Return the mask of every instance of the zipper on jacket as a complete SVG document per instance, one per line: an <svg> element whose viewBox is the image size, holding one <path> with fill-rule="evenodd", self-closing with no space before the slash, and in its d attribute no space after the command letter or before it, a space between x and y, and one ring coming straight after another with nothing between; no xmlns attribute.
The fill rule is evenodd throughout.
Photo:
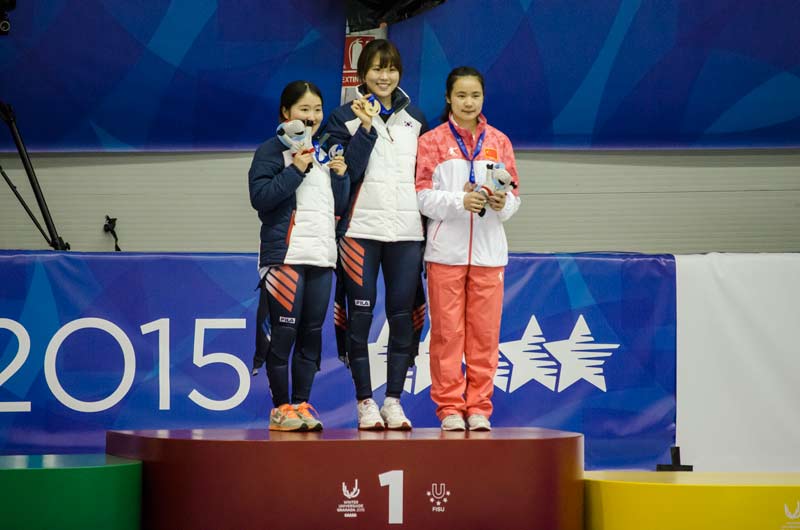
<svg viewBox="0 0 800 530"><path fill-rule="evenodd" d="M295 223L295 221L296 209L293 209L291 214L289 226L286 237L286 244L288 248L290 241L291 234Z"/></svg>
<svg viewBox="0 0 800 530"><path fill-rule="evenodd" d="M391 144L394 144L394 140L390 130L388 121L384 122L381 119L383 129L384 129L386 133L385 136L381 134L381 133L380 129L373 124L373 127L375 127L377 132L379 136L383 136L389 140ZM392 119L391 117L390 120Z"/></svg>
<svg viewBox="0 0 800 530"><path fill-rule="evenodd" d="M474 213L470 213L470 234L469 238L468 257L468 266L471 266L472 251L473 245L473 231Z"/></svg>
<svg viewBox="0 0 800 530"><path fill-rule="evenodd" d="M436 226L436 228L435 228L432 240L436 240L437 235L440 228L443 222L443 220L440 220Z"/></svg>

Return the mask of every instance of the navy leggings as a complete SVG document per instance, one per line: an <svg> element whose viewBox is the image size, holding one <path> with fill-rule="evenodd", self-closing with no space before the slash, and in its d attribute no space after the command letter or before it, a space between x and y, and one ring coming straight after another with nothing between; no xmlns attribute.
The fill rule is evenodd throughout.
<svg viewBox="0 0 800 530"><path fill-rule="evenodd" d="M355 385L357 399L362 400L372 396L369 362L368 339L376 297L376 287L379 268L383 271L385 291L385 310L390 329L387 356L387 379L386 396L400 398L408 369L413 359L414 335L413 309L421 268L422 243L418 241L384 242L366 239L343 237L339 244L339 266L342 267L348 306L347 347L350 366Z"/></svg>
<svg viewBox="0 0 800 530"><path fill-rule="evenodd" d="M294 353L291 357L292 371L292 384L291 403L297 404L308 400L315 375L320 366L322 328L327 311L331 287L332 269L305 265L280 265L269 267L263 285L267 295L271 328L271 340L266 360L267 373L273 402L276 407L289 403L289 358L294 346Z"/></svg>

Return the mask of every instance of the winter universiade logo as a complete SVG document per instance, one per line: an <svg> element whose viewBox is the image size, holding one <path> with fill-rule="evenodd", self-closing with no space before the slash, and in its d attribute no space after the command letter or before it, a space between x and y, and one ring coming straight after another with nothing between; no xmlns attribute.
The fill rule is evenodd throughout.
<svg viewBox="0 0 800 530"><path fill-rule="evenodd" d="M364 504L356 500L360 493L358 482L358 479L355 479L355 483L352 489L349 489L346 482L342 482L341 489L343 495L345 499L338 505L337 510L344 518L357 518L359 513L365 513Z"/></svg>
<svg viewBox="0 0 800 530"><path fill-rule="evenodd" d="M554 392L561 392L583 379L602 391L607 391L604 369L605 362L621 344L597 343L582 313L578 318L568 339L547 342L536 318L532 315L525 330L519 340L500 343L500 359L494 383L501 390L511 393L533 380ZM429 347L430 335L421 342L419 355L414 368L410 370L403 390L416 395L431 385ZM384 323L377 340L369 344L370 366L373 391L386 383L386 371L385 366L389 332L388 323Z"/></svg>
<svg viewBox="0 0 800 530"><path fill-rule="evenodd" d="M356 498L360 494L360 490L358 486L358 479L355 479L355 483L353 489L349 490L346 483L342 481L342 491L345 498L350 499Z"/></svg>
<svg viewBox="0 0 800 530"><path fill-rule="evenodd" d="M781 530L795 530L800 529L800 501L797 501L793 512L788 504L784 504L784 512L788 520L781 526Z"/></svg>

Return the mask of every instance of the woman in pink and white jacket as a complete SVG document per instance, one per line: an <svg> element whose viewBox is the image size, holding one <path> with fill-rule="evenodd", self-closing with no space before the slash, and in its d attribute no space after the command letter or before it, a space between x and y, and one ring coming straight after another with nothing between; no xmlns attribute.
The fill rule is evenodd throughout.
<svg viewBox="0 0 800 530"><path fill-rule="evenodd" d="M497 368L505 266L508 260L508 248L503 224L519 209L518 178L512 146L507 136L488 124L482 113L484 90L484 77L472 67L459 67L450 72L446 84L446 108L442 118L444 123L419 138L416 172L417 199L421 213L428 218L426 247L424 257L427 269L431 328L430 363L432 381L431 394L443 430L489 430L492 407L493 381ZM462 368L462 355L466 361L466 378Z"/></svg>

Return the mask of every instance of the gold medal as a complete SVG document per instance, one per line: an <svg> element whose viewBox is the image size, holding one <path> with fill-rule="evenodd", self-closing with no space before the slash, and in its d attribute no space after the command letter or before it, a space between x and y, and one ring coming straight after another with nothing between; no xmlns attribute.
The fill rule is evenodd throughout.
<svg viewBox="0 0 800 530"><path fill-rule="evenodd" d="M365 104L365 110L366 114L372 117L376 116L380 113L381 109L381 105L379 101L373 96L369 96Z"/></svg>

